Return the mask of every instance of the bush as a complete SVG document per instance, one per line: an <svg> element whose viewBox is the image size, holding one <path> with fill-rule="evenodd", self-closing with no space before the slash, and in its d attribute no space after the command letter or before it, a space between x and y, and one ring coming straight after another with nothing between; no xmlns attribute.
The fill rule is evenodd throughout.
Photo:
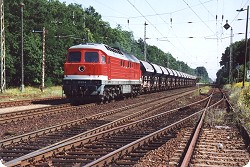
<svg viewBox="0 0 250 167"><path fill-rule="evenodd" d="M250 90L249 83L246 82L245 86L246 87L242 88L242 82L240 83L233 84L230 90L228 85L223 88L229 90L229 97L231 102L234 106L236 110L237 116L249 131L250 131Z"/></svg>
<svg viewBox="0 0 250 167"><path fill-rule="evenodd" d="M244 103L248 109L250 106L250 88L249 87L245 89L243 89L243 94L242 92L243 96L243 99Z"/></svg>

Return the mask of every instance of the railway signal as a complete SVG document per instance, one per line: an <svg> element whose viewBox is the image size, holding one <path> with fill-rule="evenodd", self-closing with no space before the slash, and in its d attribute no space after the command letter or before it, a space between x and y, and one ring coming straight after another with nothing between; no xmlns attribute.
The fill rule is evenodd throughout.
<svg viewBox="0 0 250 167"><path fill-rule="evenodd" d="M226 30L231 27L228 23L228 20L226 20L226 24L223 26Z"/></svg>
<svg viewBox="0 0 250 167"><path fill-rule="evenodd" d="M232 80L232 51L233 53L232 47L232 43L233 31L232 27L228 24L228 20L226 20L226 24L223 26L226 30L231 27L230 43L230 48L229 63L229 84L231 84Z"/></svg>

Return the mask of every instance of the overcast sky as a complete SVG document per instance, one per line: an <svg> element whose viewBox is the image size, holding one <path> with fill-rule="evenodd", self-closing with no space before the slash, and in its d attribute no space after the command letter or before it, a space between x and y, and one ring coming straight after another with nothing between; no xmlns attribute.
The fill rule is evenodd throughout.
<svg viewBox="0 0 250 167"><path fill-rule="evenodd" d="M87 8L92 5L100 15L101 13L103 20L108 22L113 28L120 24L123 30L132 31L136 40L140 38L144 39L144 23L147 22L146 31L147 43L156 46L165 52L171 53L173 57L188 64L191 68L195 68L198 66L204 66L207 70L210 78L214 80L216 79L216 72L220 69L219 62L226 47L230 45L230 27L227 31L223 26L226 24L226 20L228 20L228 24L233 28L233 42L245 39L246 21L247 11L239 12L235 11L242 8L246 9L250 2L250 0L60 0L61 2L81 4L83 8Z"/></svg>

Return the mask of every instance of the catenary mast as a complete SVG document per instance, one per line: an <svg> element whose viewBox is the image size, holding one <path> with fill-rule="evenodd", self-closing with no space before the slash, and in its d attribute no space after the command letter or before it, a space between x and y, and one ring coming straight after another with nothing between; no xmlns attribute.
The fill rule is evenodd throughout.
<svg viewBox="0 0 250 167"><path fill-rule="evenodd" d="M1 78L0 83L0 92L3 93L5 91L6 87L6 79L5 62L5 35L4 18L4 4L3 0L0 0L0 9L1 25L1 31L0 29L1 37L1 42L0 47L1 47L0 51L1 49L0 55L1 61L0 78Z"/></svg>

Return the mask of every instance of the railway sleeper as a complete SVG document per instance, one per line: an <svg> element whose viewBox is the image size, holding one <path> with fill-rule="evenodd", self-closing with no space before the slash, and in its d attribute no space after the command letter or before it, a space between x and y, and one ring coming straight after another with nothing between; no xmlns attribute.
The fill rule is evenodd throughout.
<svg viewBox="0 0 250 167"><path fill-rule="evenodd" d="M94 145L88 146L84 146L84 147L89 149L89 148L93 150L96 149L98 149L103 148L101 149L109 148L113 150L116 149L120 148L121 147L116 145L111 147L111 145L100 145L96 144Z"/></svg>
<svg viewBox="0 0 250 167"><path fill-rule="evenodd" d="M128 154L130 155L126 155L122 158L124 159L128 159L128 157L144 157L145 153L146 152L141 153L137 153L133 152L131 153Z"/></svg>
<svg viewBox="0 0 250 167"><path fill-rule="evenodd" d="M201 155L196 155L192 156L196 159L196 158L201 160L202 159L206 159L208 158L209 160L220 161L218 160L230 161L232 160L236 162L239 161L245 160L245 159L250 157L245 155L242 156L234 154L234 156L228 156L228 154L224 154L224 156L217 157L213 156Z"/></svg>
<svg viewBox="0 0 250 167"><path fill-rule="evenodd" d="M113 141L111 141L108 139L104 139L103 142L110 143L114 141L118 143L118 142L122 142L120 143L125 142L132 142L136 140L137 139L139 138L132 138L134 139L126 138L124 139L118 139L114 140L113 138Z"/></svg>
<svg viewBox="0 0 250 167"><path fill-rule="evenodd" d="M116 164L122 166L130 166L134 165L134 162L131 162L131 160L127 161L129 160L126 161L124 160L120 160L115 163Z"/></svg>
<svg viewBox="0 0 250 167"><path fill-rule="evenodd" d="M246 165L246 163L242 161L231 161L233 160L227 161L223 159L218 160L218 161L206 159L195 159L197 160L193 160L192 159L191 164L195 164L195 166L200 166L202 164L212 165L216 165L221 166L219 165L232 166L242 166Z"/></svg>
<svg viewBox="0 0 250 167"><path fill-rule="evenodd" d="M72 165L73 162L73 164L76 163L74 164L79 163L90 163L91 161L92 160L77 159L53 159L55 158L52 159L53 165L58 165L55 163L59 163L57 164L64 166L64 163L66 165L68 163Z"/></svg>
<svg viewBox="0 0 250 167"><path fill-rule="evenodd" d="M54 157L57 159L62 159L66 160L77 159L89 159L93 160L98 158L101 156L99 155L93 155L95 154L91 155L92 154L84 155L75 154L73 155L59 155Z"/></svg>
<svg viewBox="0 0 250 167"><path fill-rule="evenodd" d="M108 153L114 150L110 148L104 148L106 149L100 148L94 148L96 149L90 148L85 148L87 149L82 148L81 150L75 150L70 152L80 152L81 154L81 152L89 154L87 153L91 153L94 154L100 152L104 153Z"/></svg>
<svg viewBox="0 0 250 167"><path fill-rule="evenodd" d="M102 149L100 152L100 149L98 153L98 150L92 151L87 150L85 151L79 151L69 152L66 154L71 155L105 155L109 153L110 152L104 151L106 150L102 151Z"/></svg>
<svg viewBox="0 0 250 167"><path fill-rule="evenodd" d="M7 154L4 153L0 154L1 159L2 158L7 157L12 160L13 159L18 157L23 154Z"/></svg>

